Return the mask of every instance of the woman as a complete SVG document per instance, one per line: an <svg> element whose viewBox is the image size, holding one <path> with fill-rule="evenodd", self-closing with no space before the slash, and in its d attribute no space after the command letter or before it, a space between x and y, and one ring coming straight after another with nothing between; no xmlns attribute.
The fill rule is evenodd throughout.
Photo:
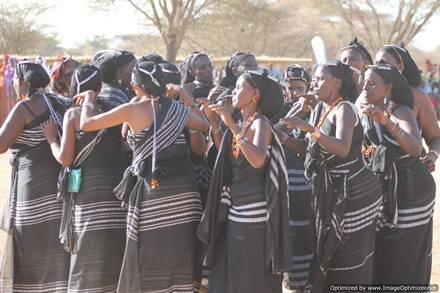
<svg viewBox="0 0 440 293"><path fill-rule="evenodd" d="M296 139L304 138L305 133L298 131L288 131L282 121L274 125L284 149L286 156L286 165L289 181L289 224L292 242L293 270L285 275L284 285L290 290L295 290L295 292L303 292L309 290L311 285L310 280L310 269L313 258L313 232L311 202L311 192L312 186L306 179L304 175L304 154L298 153L294 145ZM288 86L286 90L287 94L285 98L284 108L282 117L286 116L292 109L306 120L310 113L303 113L305 108L298 104L307 102L301 97L305 95L309 87L309 77L306 71L298 64L289 65L284 75L284 81Z"/></svg>
<svg viewBox="0 0 440 293"><path fill-rule="evenodd" d="M70 87L73 74L76 68L81 65L81 63L71 58L66 56L61 56L54 65L51 70L50 79L50 87L53 93L59 96L67 98L70 97Z"/></svg>
<svg viewBox="0 0 440 293"><path fill-rule="evenodd" d="M370 169L382 178L382 182L384 189L384 207L381 214L380 229L377 235L376 242L373 283L380 284L415 284L428 285L430 281L431 270L432 226L432 217L434 208L435 184L433 179L426 167L418 158L422 151L422 144L417 123L411 109L414 104L412 92L407 81L394 66L386 64L381 64L368 67L364 89L362 93L369 104L363 111L365 116L363 120L365 135L365 142L364 155Z"/></svg>
<svg viewBox="0 0 440 293"><path fill-rule="evenodd" d="M207 255L204 262L211 270L208 288L209 293L221 292L226 293L251 292L259 293L282 292L282 272L290 270L292 266L290 239L288 235L288 209L287 176L284 163L284 153L277 137L273 133L269 119L281 109L283 101L281 88L277 82L270 78L265 71L250 71L240 76L233 94L233 106L241 112L242 120L236 123L232 116L232 109L221 104L214 104L207 106L217 113L228 128L224 136L219 152L210 186L207 205L198 232L199 237L207 246Z"/></svg>
<svg viewBox="0 0 440 293"><path fill-rule="evenodd" d="M382 61L392 65L398 69L405 77L408 81L411 88L414 99L414 104L413 111L419 126L423 138L429 148L428 153L424 151L420 159L427 167L430 172L435 171L435 164L440 153L440 128L438 124L435 112L429 99L420 88L421 84L421 77L419 69L409 53L405 48L394 45L387 45L382 47L376 55L376 62Z"/></svg>
<svg viewBox="0 0 440 293"><path fill-rule="evenodd" d="M317 68L312 81L311 89L320 100L311 118L311 124L296 117L288 117L282 120L290 127L308 132L309 143L306 159L306 177L311 179L315 232L315 260L313 270L313 292L328 292L330 285L343 284L371 284L372 276L376 218L382 198L382 194L379 182L371 172L364 167L361 157L361 149L363 138L362 126L352 101L356 94L356 86L349 67L339 61L331 60ZM296 146L301 154L305 152L305 141L297 141Z"/></svg>
<svg viewBox="0 0 440 293"><path fill-rule="evenodd" d="M231 91L235 88L238 77L242 74L247 70L253 70L257 69L257 61L254 55L248 52L238 51L231 56L226 65L226 74L224 78L220 81L220 86L231 89Z"/></svg>
<svg viewBox="0 0 440 293"><path fill-rule="evenodd" d="M81 109L77 107L71 107L66 113L64 117L62 137L59 142L56 125L51 120L43 124L43 130L50 145L55 159L64 166L61 177L80 172L81 176L80 188L75 192L62 192L59 196L64 202L60 236L62 244L71 255L68 292L83 292L89 290L94 290L102 292L116 292L125 246L126 212L112 191L122 177L122 162L120 132L119 127L114 127L96 132L81 132L79 128ZM84 91L91 90L98 96L103 82L99 69L92 65L84 65L77 68L74 73L71 87L73 95ZM98 97L100 111L108 111L105 100Z"/></svg>
<svg viewBox="0 0 440 293"><path fill-rule="evenodd" d="M362 90L364 84L363 79L365 71L367 65L374 64L371 56L367 49L364 46L362 42L358 41L355 37L348 45L348 46L343 48L341 54L340 60L345 64L349 65L353 72L353 77L356 82L357 80L357 91L359 94Z"/></svg>
<svg viewBox="0 0 440 293"><path fill-rule="evenodd" d="M57 179L60 168L56 161L53 157L40 125L50 117L57 121L61 120L65 110L59 99L54 96L45 93L45 88L49 83L49 76L41 65L28 62L22 62L17 65L14 83L18 95L22 101L18 102L11 112L0 130L0 153L5 153L9 147L12 151L12 179L10 193L5 210L2 228L7 231L12 250L3 251L8 259L3 258L3 264L13 265L12 269L3 267L0 271L2 275L0 292L67 292L69 265L69 255L62 248L58 239L62 208L62 204L57 201Z"/></svg>
<svg viewBox="0 0 440 293"><path fill-rule="evenodd" d="M194 52L186 58L182 65L183 75L182 82L182 86L190 95L193 101L200 100L201 97L205 99L208 97L211 90L214 86L213 81L213 67L211 59L204 53L198 52ZM205 155L205 152L199 153L191 152L190 156L195 168L196 178L199 185L199 190L202 197L203 206L205 205L208 188L209 183L212 171L212 167L208 166ZM192 142L194 139L206 141L206 136L202 133L191 135Z"/></svg>
<svg viewBox="0 0 440 293"><path fill-rule="evenodd" d="M122 181L115 190L117 196L128 206L126 247L117 292L170 292L174 291L197 292L200 282L200 275L199 244L195 234L196 228L200 220L202 211L200 198L195 181L192 165L188 156L188 146L182 137L184 128L200 131L208 130L207 123L178 101L163 97L168 93L161 68L153 62L136 63L132 76L132 85L136 94L140 99L120 106L110 111L93 116L93 104L97 98L91 90L79 96L84 99L80 122L81 130L88 132L115 126L127 122L130 128L130 133L133 150L133 160L131 166L126 171ZM178 95L184 95L183 89L179 88Z"/></svg>
<svg viewBox="0 0 440 293"><path fill-rule="evenodd" d="M210 90L214 87L213 80L213 67L212 62L208 55L204 53L198 52L194 52L186 58L183 64L183 72L182 85L185 90L192 96L194 101L198 98L204 98L208 97Z"/></svg>
<svg viewBox="0 0 440 293"><path fill-rule="evenodd" d="M131 74L136 62L135 56L130 52L123 50L105 50L103 51L99 51L92 59L91 64L96 66L102 72L103 83L100 95L111 103L112 108L130 101L133 96L131 92Z"/></svg>

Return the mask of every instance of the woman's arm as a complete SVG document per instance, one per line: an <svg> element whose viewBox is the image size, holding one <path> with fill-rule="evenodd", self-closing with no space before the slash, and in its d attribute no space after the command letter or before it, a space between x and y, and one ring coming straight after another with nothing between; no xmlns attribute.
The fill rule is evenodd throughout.
<svg viewBox="0 0 440 293"><path fill-rule="evenodd" d="M326 151L336 155L341 158L346 158L348 155L351 147L353 134L353 130L357 119L356 115L349 104L344 103L339 106L335 115L335 119L336 127L335 137L329 136L322 133L317 141Z"/></svg>
<svg viewBox="0 0 440 293"><path fill-rule="evenodd" d="M385 111L377 107L367 108L362 112L366 115L372 117L373 120L386 127L393 137L399 144L402 149L412 157L419 157L422 150L422 143L415 117L411 109L406 106L402 105L394 110L393 114L389 118Z"/></svg>
<svg viewBox="0 0 440 293"><path fill-rule="evenodd" d="M288 136L285 132L286 128L283 121L280 121L274 125L274 129L284 146L290 151L301 155L304 156L306 152L307 142L303 139L299 139Z"/></svg>
<svg viewBox="0 0 440 293"><path fill-rule="evenodd" d="M186 126L188 128L192 130L201 131L208 131L209 127L209 124L207 120L202 117L199 117L201 116L193 111L192 110L187 121Z"/></svg>
<svg viewBox="0 0 440 293"><path fill-rule="evenodd" d="M412 157L419 157L421 154L423 148L420 134L416 120L411 109L405 106L399 106L393 113L391 117L387 121L385 125L387 129L393 136L398 142L401 148Z"/></svg>
<svg viewBox="0 0 440 293"><path fill-rule="evenodd" d="M191 149L193 153L199 156L201 156L205 154L207 145L206 144L206 140L204 135L203 132L197 131L190 131L190 143Z"/></svg>
<svg viewBox="0 0 440 293"><path fill-rule="evenodd" d="M84 103L82 104L82 108L80 118L80 130L90 132L98 130L112 127L127 122L131 128L131 123L134 118L134 110L133 103L129 103L118 106L107 112L101 114L95 115L96 110L96 106L94 105L96 98L96 93L92 91L88 91L83 94L84 96Z"/></svg>
<svg viewBox="0 0 440 293"><path fill-rule="evenodd" d="M296 117L287 117L283 119L289 128L296 128L311 133L318 131L319 136L316 140L326 151L335 155L341 158L346 158L349 153L351 145L354 126L356 122L356 115L350 106L344 103L339 106L335 115L335 122L336 128L335 137L327 135L316 129L310 124Z"/></svg>
<svg viewBox="0 0 440 293"><path fill-rule="evenodd" d="M58 131L57 126L52 119L50 119L42 124L43 130L45 134L47 140L51 148L54 157L62 166L67 167L71 166L74 159L75 149L75 133L76 131L75 124L79 118L80 113L79 113L78 109L70 109L65 113L63 121L63 132L60 145L58 141Z"/></svg>
<svg viewBox="0 0 440 293"><path fill-rule="evenodd" d="M254 135L252 140L249 140L249 136L250 132L239 142L241 143L240 148L248 162L255 168L259 168L263 167L266 161L267 157L267 150L268 146L271 142L272 138L272 134L269 123L263 119L260 118L255 120L252 125L251 129L253 130ZM231 130L234 136L238 135L241 130L232 119L227 125Z"/></svg>
<svg viewBox="0 0 440 293"><path fill-rule="evenodd" d="M23 109L23 101L16 104L7 117L7 118L0 129L0 153L5 153L14 142L20 133L23 129L25 125L24 113L25 109Z"/></svg>
<svg viewBox="0 0 440 293"><path fill-rule="evenodd" d="M427 154L421 159L432 173L435 169L435 163L440 153L440 129L435 112L433 108L431 103L426 95L421 91L417 89L413 90L415 106L417 110L416 117L420 127L422 131L422 136L429 148L428 154Z"/></svg>

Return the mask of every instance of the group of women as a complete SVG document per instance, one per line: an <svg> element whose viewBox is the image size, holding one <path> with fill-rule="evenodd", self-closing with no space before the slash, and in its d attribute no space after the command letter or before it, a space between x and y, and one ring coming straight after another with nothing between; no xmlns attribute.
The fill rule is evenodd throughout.
<svg viewBox="0 0 440 293"><path fill-rule="evenodd" d="M283 287L298 292L330 292L331 285L354 284L429 284L431 269L432 225L435 185L432 175L440 149L440 132L432 106L420 90L420 73L408 51L396 45L386 45L377 53L375 62L362 43L355 39L341 51L341 60L331 60L317 66L312 76L298 64L289 65L282 81L270 77L267 70L259 68L255 56L247 52L236 52L226 64L226 75L218 86L213 83L213 65L207 53L195 52L186 58L180 68L154 53L137 58L125 50L99 51L88 65L82 65L71 59L61 59L50 76L41 65L26 61L17 64L14 86L20 99L0 129L0 152L12 151L12 182L2 225L7 234L7 244L3 254L0 284L1 292L200 292L202 275L208 279L207 291L215 293L282 292Z"/></svg>

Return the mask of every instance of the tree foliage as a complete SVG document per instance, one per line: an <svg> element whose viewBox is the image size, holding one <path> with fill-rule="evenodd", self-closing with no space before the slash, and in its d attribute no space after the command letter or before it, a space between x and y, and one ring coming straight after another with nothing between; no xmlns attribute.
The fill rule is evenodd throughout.
<svg viewBox="0 0 440 293"><path fill-rule="evenodd" d="M0 5L0 50L5 53L26 55L24 54L51 54L56 50L57 44L56 38L42 33L44 27L39 20L47 13L50 7L37 3L17 4L12 1L8 4L2 3Z"/></svg>

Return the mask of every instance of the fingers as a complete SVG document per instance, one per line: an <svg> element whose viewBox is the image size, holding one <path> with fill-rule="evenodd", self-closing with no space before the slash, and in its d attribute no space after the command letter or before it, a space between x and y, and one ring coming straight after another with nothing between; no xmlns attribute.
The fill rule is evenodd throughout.
<svg viewBox="0 0 440 293"><path fill-rule="evenodd" d="M204 98L198 98L197 97L196 102L201 105L205 105L209 103L208 99Z"/></svg>

